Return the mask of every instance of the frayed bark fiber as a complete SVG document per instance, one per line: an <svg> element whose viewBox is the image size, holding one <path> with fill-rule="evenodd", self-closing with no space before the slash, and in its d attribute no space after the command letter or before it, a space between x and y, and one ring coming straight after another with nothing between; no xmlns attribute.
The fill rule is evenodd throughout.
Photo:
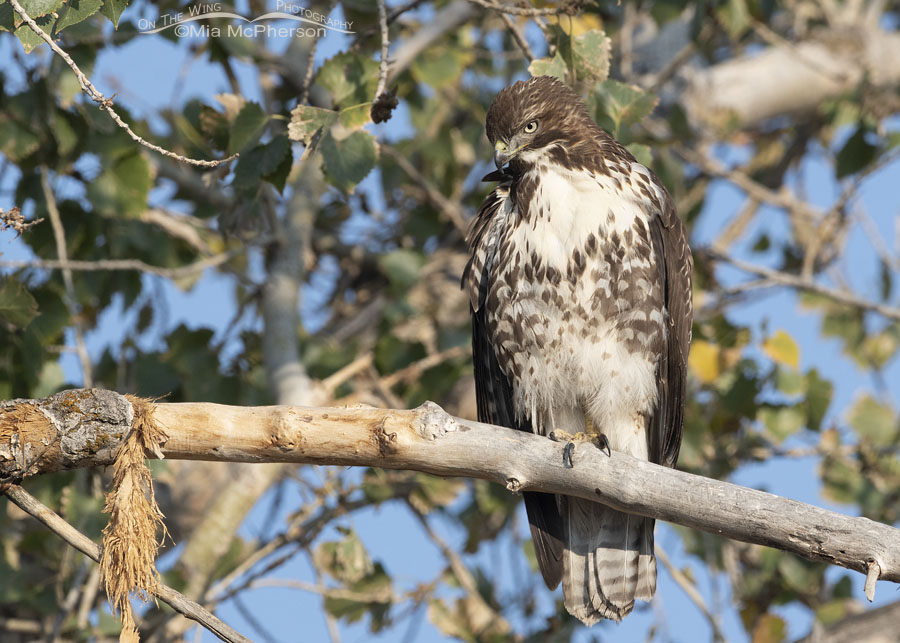
<svg viewBox="0 0 900 643"><path fill-rule="evenodd" d="M136 643L139 638L129 599L131 592L135 592L142 600L147 600L159 585L159 574L155 566L156 555L166 532L162 514L155 499L151 475L146 463L148 453L162 458L160 447L167 437L152 419L154 404L150 401L131 396L126 396L134 409L134 418L131 431L116 456L112 488L107 495L104 510L111 516L103 532L103 549L100 565L107 596L113 611L121 613L123 628L119 639L123 643Z"/></svg>

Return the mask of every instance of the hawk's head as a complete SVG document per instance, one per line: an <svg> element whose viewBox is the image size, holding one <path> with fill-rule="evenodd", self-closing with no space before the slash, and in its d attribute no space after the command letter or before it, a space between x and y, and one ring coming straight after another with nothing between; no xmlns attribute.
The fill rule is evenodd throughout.
<svg viewBox="0 0 900 643"><path fill-rule="evenodd" d="M520 81L502 90L496 97L488 111L486 122L486 133L495 150L494 161L498 169L510 162L510 172L515 174L556 151L564 151L587 139L597 127L576 93L557 79L547 76L538 76L526 81Z"/></svg>

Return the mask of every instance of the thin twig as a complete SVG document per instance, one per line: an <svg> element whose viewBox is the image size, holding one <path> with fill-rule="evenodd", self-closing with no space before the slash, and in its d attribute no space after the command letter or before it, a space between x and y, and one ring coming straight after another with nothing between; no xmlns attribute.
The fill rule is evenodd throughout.
<svg viewBox="0 0 900 643"><path fill-rule="evenodd" d="M10 484L2 487L2 492L21 509L42 523L72 546L96 562L100 561L101 549L97 544L27 492L20 485ZM249 639L240 634L203 607L170 587L161 583L150 590L154 595L184 616L204 626L222 640L231 643L252 643Z"/></svg>
<svg viewBox="0 0 900 643"><path fill-rule="evenodd" d="M428 200L434 205L455 225L457 229L465 233L469 227L465 215L460 207L445 196L427 180L425 176L403 155L398 153L388 145L382 145L380 149L395 162L409 177L412 181L424 191Z"/></svg>
<svg viewBox="0 0 900 643"><path fill-rule="evenodd" d="M505 13L501 13L500 16L510 32L514 40L530 63L536 58L528 43L524 35L517 25L510 16Z"/></svg>
<svg viewBox="0 0 900 643"><path fill-rule="evenodd" d="M77 300L71 268L69 264L65 234L55 197L49 182L47 167L42 167L40 173L40 180L44 198L53 231L57 254L61 269L66 294L65 299L72 320L77 353L81 367L84 388L93 388L92 367L84 339L84 330L80 316L80 306Z"/></svg>
<svg viewBox="0 0 900 643"><path fill-rule="evenodd" d="M387 14L385 6L385 0L377 0L377 5L381 38L379 69L379 73L375 95L376 101L385 92L388 70L388 54L390 45L387 18Z"/></svg>
<svg viewBox="0 0 900 643"><path fill-rule="evenodd" d="M170 212L160 208L151 208L144 211L140 216L141 221L154 225L174 237L180 239L204 255L212 254L209 244L204 240L199 231L211 232L201 221L193 216Z"/></svg>
<svg viewBox="0 0 900 643"><path fill-rule="evenodd" d="M425 514L416 507L410 500L405 498L407 506L420 523L428 536L441 552L449 564L450 569L462 588L466 591L470 598L491 613L495 622L506 624L506 620L489 604L483 599L479 591L475 577L466 566L458 552L445 541L432 527Z"/></svg>
<svg viewBox="0 0 900 643"><path fill-rule="evenodd" d="M107 98L100 92L96 88L66 52L56 44L48 34L42 30L28 14L17 0L9 0L13 9L32 30L36 34L49 45L54 52L64 60L74 73L83 91L107 113L119 127L126 131L133 140L145 147L166 156L195 166L213 168L228 162L238 157L238 153L221 160L211 161L192 159L178 154L147 141L134 132L128 124L124 122L113 108L113 98Z"/></svg>
<svg viewBox="0 0 900 643"><path fill-rule="evenodd" d="M365 371L372 367L374 358L373 353L370 351L358 357L348 364L321 381L321 385L323 389L328 395L332 395L335 390L348 381L360 373Z"/></svg>
<svg viewBox="0 0 900 643"><path fill-rule="evenodd" d="M876 312L892 320L900 321L900 309L861 298L848 291L834 289L814 282L799 276L757 265L734 258L712 248L708 248L701 251L695 251L695 254L704 254L716 261L727 263L742 271L762 277L780 285L791 287L821 295L840 303L866 310Z"/></svg>
<svg viewBox="0 0 900 643"><path fill-rule="evenodd" d="M577 3L564 2L561 6L544 8L524 8L496 3L489 0L468 0L470 3L505 14L523 16L535 16L558 15L562 14L573 15L577 12Z"/></svg>
<svg viewBox="0 0 900 643"><path fill-rule="evenodd" d="M699 152L682 145L678 145L674 149L678 155L705 173L715 177L727 179L743 190L753 199L793 212L808 216L812 220L819 220L822 215L820 211L785 191L775 191L756 181L743 172L729 168Z"/></svg>
<svg viewBox="0 0 900 643"><path fill-rule="evenodd" d="M655 549L656 555L674 581L680 586L691 600L697 606L712 628L713 632L714 641L724 642L726 639L723 634L717 617L710 611L695 584L682 572L672 564L665 550L657 543Z"/></svg>
<svg viewBox="0 0 900 643"><path fill-rule="evenodd" d="M397 597L389 587L385 587L380 590L362 592L342 587L329 587L320 583L312 583L300 580L286 579L261 578L250 584L249 588L276 587L284 587L313 593L325 597L365 603L392 603L399 602L409 597Z"/></svg>
<svg viewBox="0 0 900 643"><path fill-rule="evenodd" d="M171 279L178 279L190 277L207 269L219 266L233 258L246 252L247 247L240 247L186 265L174 268L167 268L151 265L136 259L119 259L88 261L76 260L68 261L66 265L71 271L139 271ZM63 262L56 260L0 260L0 268L28 268L54 270L64 268Z"/></svg>
<svg viewBox="0 0 900 643"><path fill-rule="evenodd" d="M381 379L381 384L387 388L391 388L401 381L408 381L417 377L423 372L441 364L446 361L467 355L470 352L468 346L456 346L425 357Z"/></svg>
<svg viewBox="0 0 900 643"><path fill-rule="evenodd" d="M298 104L302 105L308 102L310 88L313 82L314 74L315 57L320 39L317 35L314 39L309 50L306 70L304 75L302 91L298 100ZM329 15L336 4L336 0L331 1L324 15Z"/></svg>
<svg viewBox="0 0 900 643"><path fill-rule="evenodd" d="M384 0L378 0L377 4L378 8L381 43L378 80L373 102L369 112L374 123L382 123L390 120L393 111L399 103L393 92L387 92L386 88L389 69L389 61L388 57L390 45L387 16Z"/></svg>

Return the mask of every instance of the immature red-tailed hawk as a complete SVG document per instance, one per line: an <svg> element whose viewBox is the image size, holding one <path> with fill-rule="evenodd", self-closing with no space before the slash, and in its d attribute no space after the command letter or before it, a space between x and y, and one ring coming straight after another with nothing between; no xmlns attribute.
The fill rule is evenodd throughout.
<svg viewBox="0 0 900 643"><path fill-rule="evenodd" d="M586 433L615 450L674 467L680 447L684 407L686 366L692 317L691 286L692 258L671 198L657 177L592 120L576 93L551 77L536 77L501 90L488 112L486 126L498 170L484 178L501 182L480 207L467 238L471 254L462 279L470 298L473 326L473 348L479 420L545 435L555 430L572 434ZM533 492L523 494L537 557L544 580L552 590L562 580L566 609L588 625L604 618L619 620L630 612L636 599L651 600L657 583L653 541L654 520L629 515L588 500Z"/></svg>

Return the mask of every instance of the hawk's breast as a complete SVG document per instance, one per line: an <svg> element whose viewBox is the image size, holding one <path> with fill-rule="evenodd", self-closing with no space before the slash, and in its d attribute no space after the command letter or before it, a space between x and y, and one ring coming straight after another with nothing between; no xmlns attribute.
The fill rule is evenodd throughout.
<svg viewBox="0 0 900 643"><path fill-rule="evenodd" d="M652 412L656 399L656 369L665 339L665 312L660 279L649 233L650 218L657 214L641 191L644 167L636 166L629 176L568 170L556 165L541 165L520 177L510 190L511 204L488 271L487 324L501 369L512 379L517 412L540 424L541 413L552 408L580 406L595 409L602 416Z"/></svg>

